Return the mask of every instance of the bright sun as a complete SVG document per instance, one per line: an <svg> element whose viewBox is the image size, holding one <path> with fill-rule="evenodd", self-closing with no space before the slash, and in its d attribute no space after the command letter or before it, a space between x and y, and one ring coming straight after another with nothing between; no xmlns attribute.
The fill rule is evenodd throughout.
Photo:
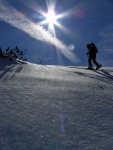
<svg viewBox="0 0 113 150"><path fill-rule="evenodd" d="M56 15L54 11L55 10L49 10L46 17L48 22L51 24L54 24L56 21Z"/></svg>

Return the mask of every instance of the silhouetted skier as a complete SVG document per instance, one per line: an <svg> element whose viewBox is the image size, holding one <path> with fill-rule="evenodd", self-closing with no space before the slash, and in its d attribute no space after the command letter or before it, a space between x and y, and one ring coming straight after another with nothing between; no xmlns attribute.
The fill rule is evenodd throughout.
<svg viewBox="0 0 113 150"><path fill-rule="evenodd" d="M89 66L88 69L92 69L92 60L93 62L96 66L96 70L97 70L101 67L103 66L99 64L96 60L96 54L98 51L98 50L95 45L94 43L89 43L91 44L87 44L88 52L87 51L88 58L88 62Z"/></svg>

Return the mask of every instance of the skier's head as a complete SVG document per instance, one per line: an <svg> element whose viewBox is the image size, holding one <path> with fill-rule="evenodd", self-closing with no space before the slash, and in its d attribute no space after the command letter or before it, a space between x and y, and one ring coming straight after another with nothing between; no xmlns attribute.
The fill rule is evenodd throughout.
<svg viewBox="0 0 113 150"><path fill-rule="evenodd" d="M89 44L92 46L96 46L95 45L93 42Z"/></svg>

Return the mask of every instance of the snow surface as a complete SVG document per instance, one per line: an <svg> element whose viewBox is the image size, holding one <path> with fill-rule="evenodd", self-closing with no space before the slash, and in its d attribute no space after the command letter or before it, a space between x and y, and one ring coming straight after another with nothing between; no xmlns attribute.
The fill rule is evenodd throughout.
<svg viewBox="0 0 113 150"><path fill-rule="evenodd" d="M24 63L17 61L10 61L6 58L0 58L0 150L113 150L113 68L103 67L100 71L96 71L86 70L85 67L76 67L53 66L39 65L28 63Z"/></svg>

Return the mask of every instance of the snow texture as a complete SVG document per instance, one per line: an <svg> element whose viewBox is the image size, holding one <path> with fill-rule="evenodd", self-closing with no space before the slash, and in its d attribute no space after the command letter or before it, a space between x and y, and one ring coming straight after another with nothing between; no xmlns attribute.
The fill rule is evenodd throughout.
<svg viewBox="0 0 113 150"><path fill-rule="evenodd" d="M25 63L16 60L10 61L6 58L0 58L0 150L112 150L113 148L113 68L107 67L103 67L97 71L88 70L84 67L58 66L54 66L38 65L30 63Z"/></svg>

